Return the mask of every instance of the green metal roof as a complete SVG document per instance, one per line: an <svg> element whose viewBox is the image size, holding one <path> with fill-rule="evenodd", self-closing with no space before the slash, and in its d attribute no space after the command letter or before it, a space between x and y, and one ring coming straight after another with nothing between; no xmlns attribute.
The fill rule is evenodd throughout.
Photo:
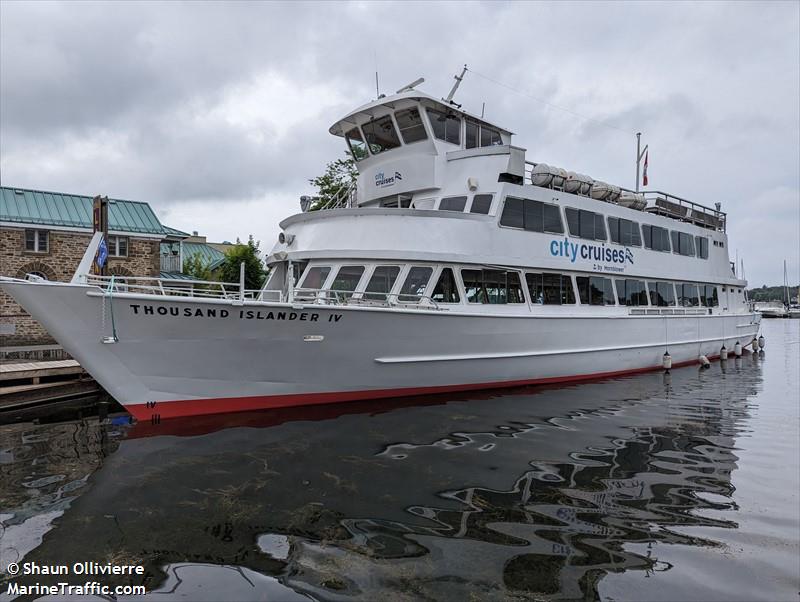
<svg viewBox="0 0 800 602"><path fill-rule="evenodd" d="M170 272L160 271L160 278L164 279L177 280L194 280L194 277L178 272Z"/></svg>
<svg viewBox="0 0 800 602"><path fill-rule="evenodd" d="M178 237L189 237L190 234L168 226L167 225L163 225L164 230L166 234Z"/></svg>
<svg viewBox="0 0 800 602"><path fill-rule="evenodd" d="M24 224L71 227L89 229L93 228L92 210L93 202L91 197L8 187L0 187L0 222L12 222ZM110 199L108 213L110 231L130 233L140 233L166 235L165 228L147 203L115 199Z"/></svg>
<svg viewBox="0 0 800 602"><path fill-rule="evenodd" d="M183 253L183 258L184 262L194 255L199 255L201 259L211 270L215 269L221 265L225 258L225 254L207 244L201 243L191 243L182 241ZM170 254L171 250L170 244L161 242L160 254L165 255Z"/></svg>

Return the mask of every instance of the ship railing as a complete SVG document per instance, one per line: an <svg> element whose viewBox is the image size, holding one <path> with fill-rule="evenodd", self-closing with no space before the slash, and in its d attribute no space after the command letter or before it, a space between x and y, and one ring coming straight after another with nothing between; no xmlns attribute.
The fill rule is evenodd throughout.
<svg viewBox="0 0 800 602"><path fill-rule="evenodd" d="M396 294L332 289L310 288L295 288L293 294L293 303L309 303L339 305L352 305L382 307L396 307L430 309L440 310L438 303L429 296L412 294Z"/></svg>
<svg viewBox="0 0 800 602"><path fill-rule="evenodd" d="M317 208L316 210L325 210L356 207L357 203L356 201L357 195L357 187L356 182L351 182L340 187L336 194L331 197L327 202Z"/></svg>
<svg viewBox="0 0 800 602"><path fill-rule="evenodd" d="M174 296L209 299L240 300L283 301L281 291L277 291L254 289L244 289L240 283L233 283L188 279L175 279L148 277L87 275L86 284L97 286L103 290L105 294L127 293L164 296Z"/></svg>

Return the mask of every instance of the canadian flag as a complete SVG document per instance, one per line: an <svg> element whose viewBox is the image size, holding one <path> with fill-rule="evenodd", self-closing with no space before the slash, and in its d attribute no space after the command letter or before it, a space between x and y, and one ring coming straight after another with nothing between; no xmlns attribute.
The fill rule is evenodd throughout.
<svg viewBox="0 0 800 602"><path fill-rule="evenodd" d="M645 155L643 174L643 186L647 186L648 184L648 178L647 173L648 163L649 151L647 151Z"/></svg>

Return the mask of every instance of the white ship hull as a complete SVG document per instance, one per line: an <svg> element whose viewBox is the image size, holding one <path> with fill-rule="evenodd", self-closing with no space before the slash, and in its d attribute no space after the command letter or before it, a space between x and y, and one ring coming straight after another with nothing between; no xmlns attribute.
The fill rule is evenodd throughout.
<svg viewBox="0 0 800 602"><path fill-rule="evenodd" d="M466 312L372 307L286 304L208 299L115 293L112 300L106 298L96 286L15 281L6 279L0 287L16 299L112 395L139 420L157 420L172 417L450 391L589 379L662 368L662 356L667 348L674 366L698 361L699 356L717 357L723 344L732 352L735 344L748 345L758 333L757 314L599 316L577 311L556 316L471 314ZM118 341L112 344L102 342L112 331L111 311Z"/></svg>

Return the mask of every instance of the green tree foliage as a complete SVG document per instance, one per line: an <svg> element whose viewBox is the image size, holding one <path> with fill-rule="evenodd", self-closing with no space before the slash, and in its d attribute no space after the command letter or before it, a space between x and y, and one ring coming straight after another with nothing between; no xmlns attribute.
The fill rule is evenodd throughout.
<svg viewBox="0 0 800 602"><path fill-rule="evenodd" d="M325 172L321 175L309 180L310 183L317 188L318 193L316 198L310 209L312 211L321 209L355 183L358 173L353 159L348 153L345 159L338 159L327 164Z"/></svg>
<svg viewBox="0 0 800 602"><path fill-rule="evenodd" d="M208 263L204 261L199 253L190 256L183 261L183 273L190 276L194 279L208 281L212 280L212 274Z"/></svg>
<svg viewBox="0 0 800 602"><path fill-rule="evenodd" d="M267 274L260 256L259 241L255 241L251 234L246 244L241 242L237 237L236 245L225 253L225 259L219 269L219 280L228 283L238 283L240 279L240 263L245 262L245 289L259 289L263 286Z"/></svg>
<svg viewBox="0 0 800 602"><path fill-rule="evenodd" d="M761 302L772 301L785 301L786 293L783 285L766 287L764 284L761 288L756 288L748 290L748 298L753 301ZM798 297L798 285L788 286L788 294L791 299Z"/></svg>

